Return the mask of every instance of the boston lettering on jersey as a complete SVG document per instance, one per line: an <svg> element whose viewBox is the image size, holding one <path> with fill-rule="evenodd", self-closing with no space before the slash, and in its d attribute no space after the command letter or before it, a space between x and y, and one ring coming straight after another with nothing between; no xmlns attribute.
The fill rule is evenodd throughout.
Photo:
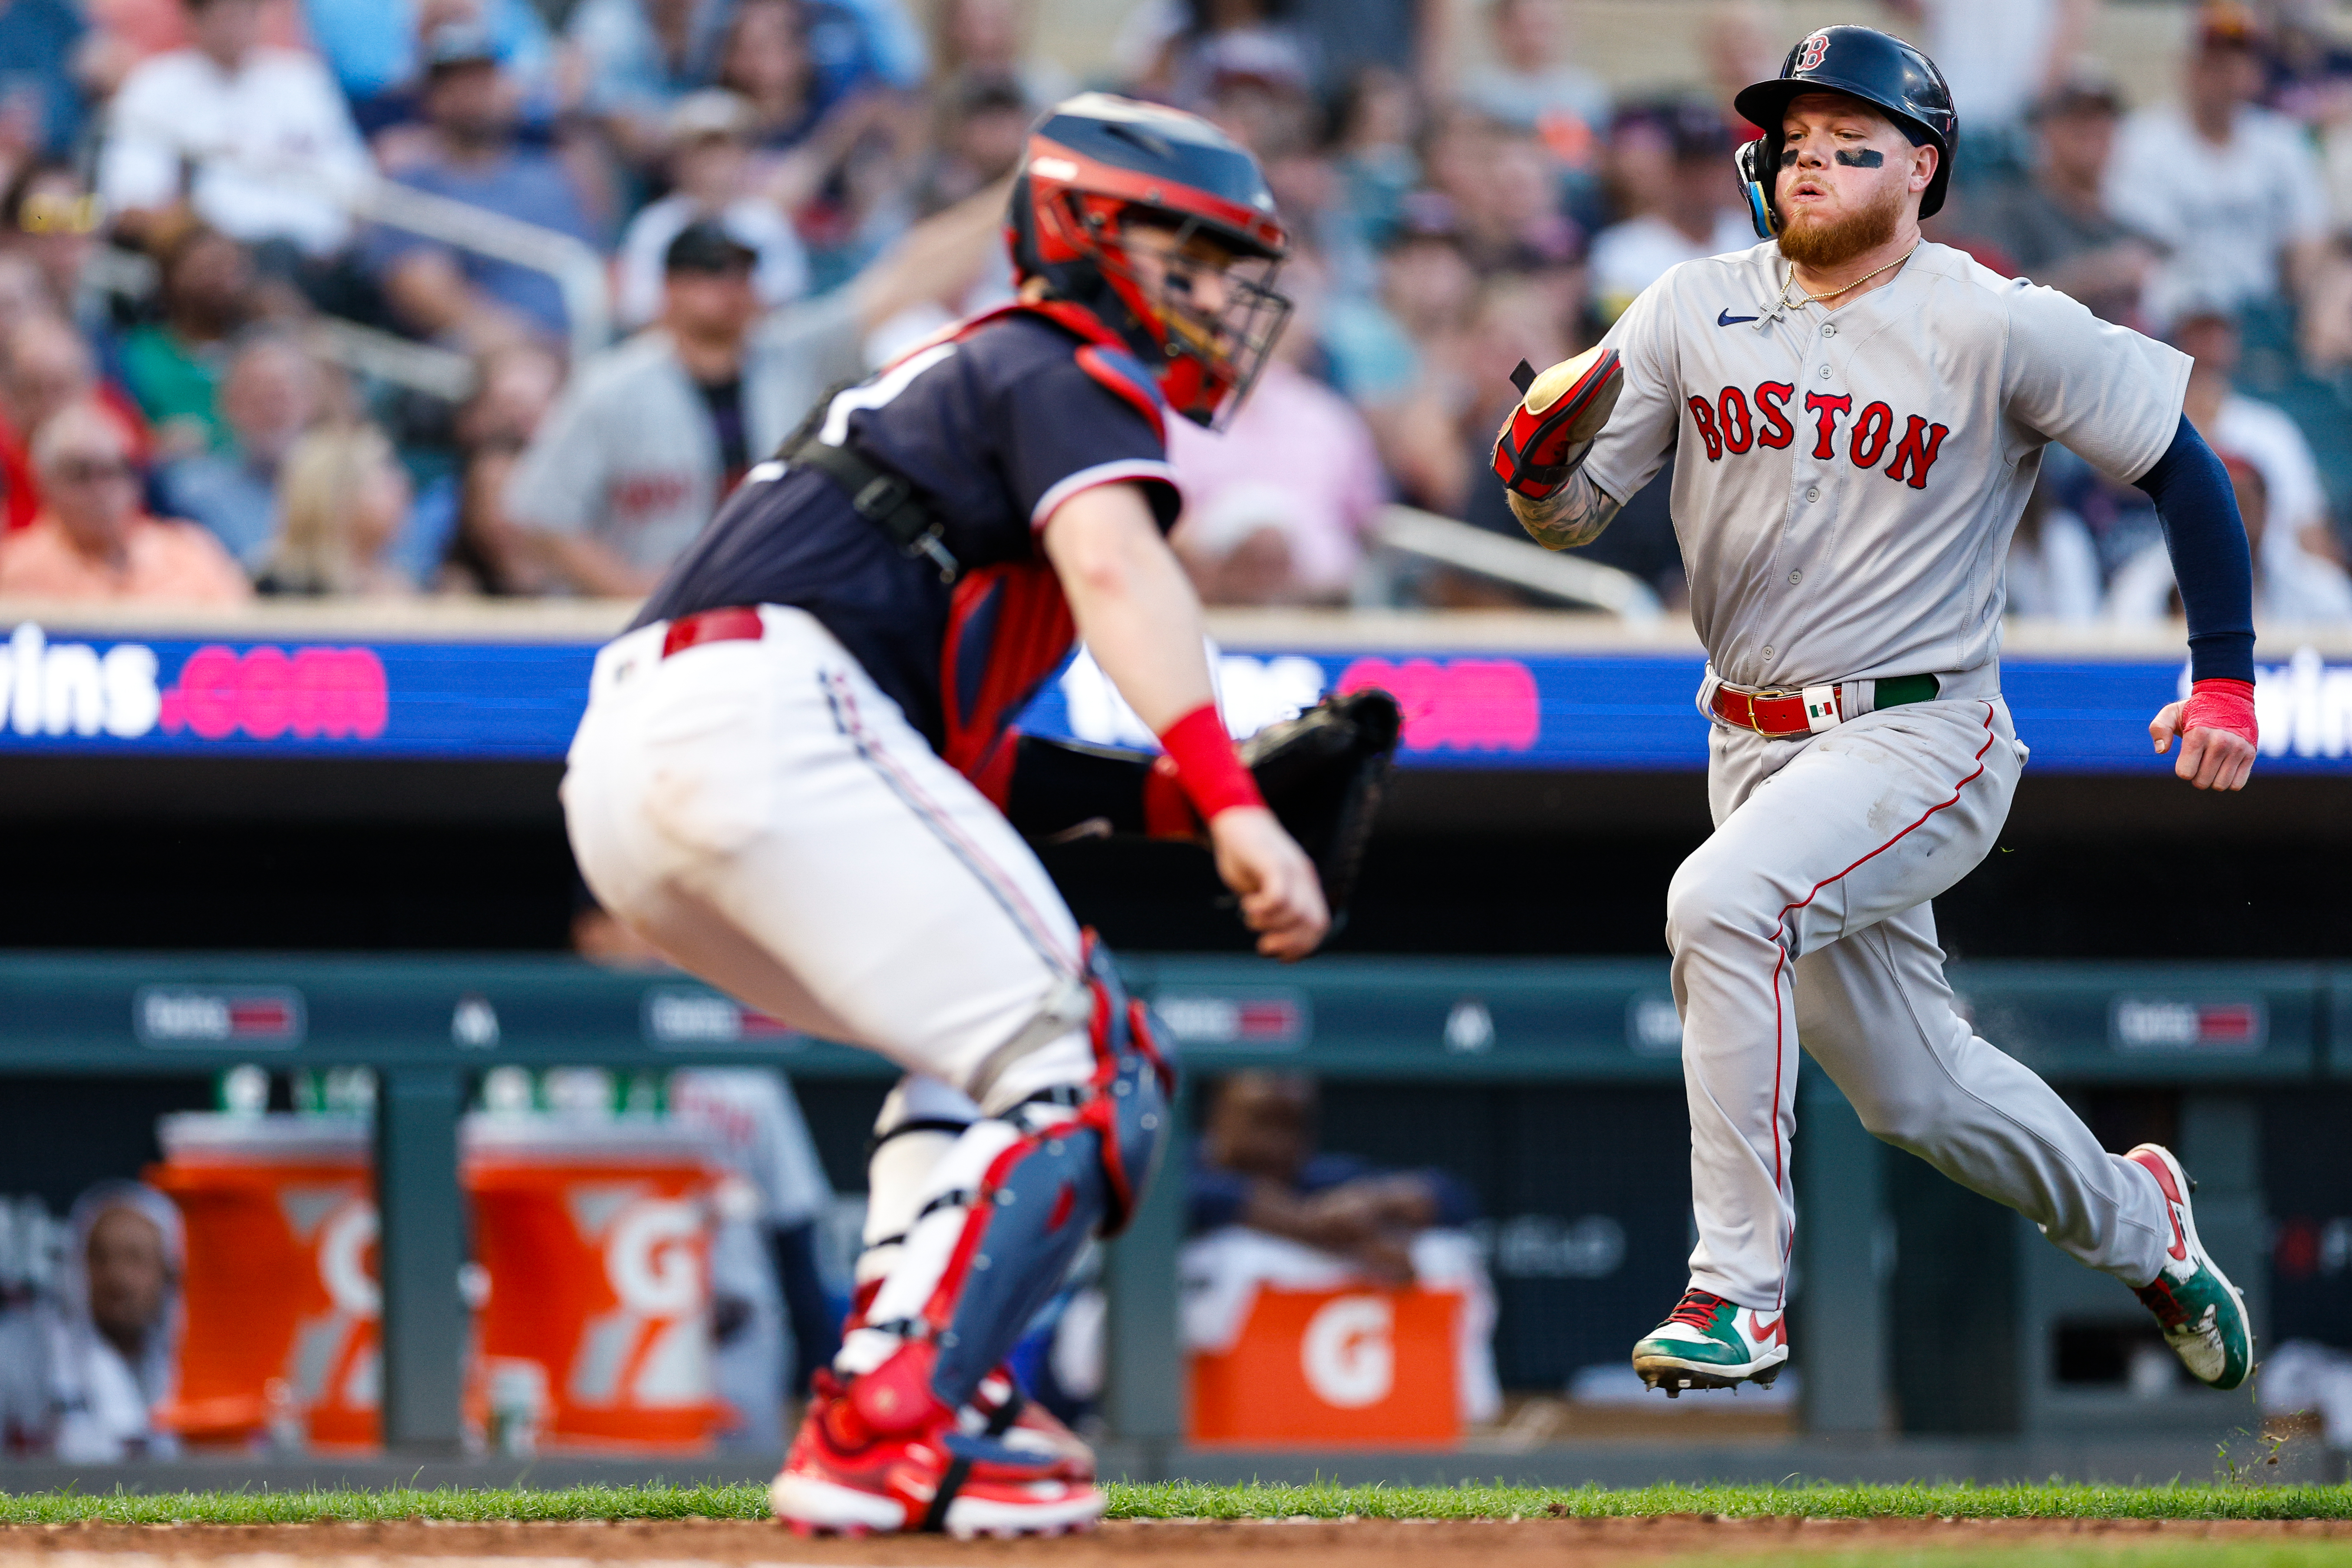
<svg viewBox="0 0 2352 1568"><path fill-rule="evenodd" d="M1810 455L1818 459L1832 459L1843 452L1857 468L1873 468L1892 451L1883 473L1923 490L1949 427L1916 415L1908 416L1899 438L1894 430L1898 417L1887 403L1872 401L1854 418L1853 395L1810 393L1803 399L1801 417L1809 415L1815 430ZM1799 435L1789 406L1797 388L1790 382L1765 381L1750 391L1727 385L1714 399L1694 394L1686 401L1710 463L1757 448L1788 448Z"/></svg>

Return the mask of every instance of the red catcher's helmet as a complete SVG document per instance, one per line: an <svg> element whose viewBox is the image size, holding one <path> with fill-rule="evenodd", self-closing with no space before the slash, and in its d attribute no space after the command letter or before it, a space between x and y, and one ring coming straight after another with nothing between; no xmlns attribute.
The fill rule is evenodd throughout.
<svg viewBox="0 0 2352 1568"><path fill-rule="evenodd" d="M1288 242L1262 172L1249 153L1198 116L1106 94L1087 92L1055 106L1033 128L1009 205L1008 237L1019 278L1043 279L1053 296L1084 307L1123 339L1151 372L1171 407L1203 426L1220 423L1245 396L1290 315L1290 301L1271 287ZM1192 283L1205 268L1176 255L1161 265L1139 265L1128 231L1138 224L1173 232L1179 248L1199 237L1232 258L1221 268L1225 300L1214 310L1194 301Z"/></svg>

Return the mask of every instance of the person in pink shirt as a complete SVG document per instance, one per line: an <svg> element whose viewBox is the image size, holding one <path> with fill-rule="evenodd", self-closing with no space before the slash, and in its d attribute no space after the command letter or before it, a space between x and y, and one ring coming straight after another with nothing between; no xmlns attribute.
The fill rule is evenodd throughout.
<svg viewBox="0 0 2352 1568"><path fill-rule="evenodd" d="M69 405L42 426L32 441L31 458L46 505L32 525L0 539L0 596L231 605L249 599L252 589L241 571L210 533L194 523L149 518L140 509L140 481L117 421L88 401Z"/></svg>
<svg viewBox="0 0 2352 1568"><path fill-rule="evenodd" d="M1387 495L1381 462L1364 418L1337 392L1300 372L1279 346L1257 389L1223 431L1205 430L1186 421L1169 421L1168 447L1186 506L1171 541L1207 604L1333 603L1345 601L1361 555L1363 534ZM1286 343L1306 343L1309 334L1293 330Z"/></svg>

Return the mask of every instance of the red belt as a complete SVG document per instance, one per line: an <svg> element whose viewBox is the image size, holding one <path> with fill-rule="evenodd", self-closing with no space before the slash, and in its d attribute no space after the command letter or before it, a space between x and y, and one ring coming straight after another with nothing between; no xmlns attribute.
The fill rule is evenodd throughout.
<svg viewBox="0 0 2352 1568"><path fill-rule="evenodd" d="M757 608L748 606L725 606L699 612L670 621L663 643L662 655L665 658L698 645L734 640L759 640L764 636L764 623Z"/></svg>
<svg viewBox="0 0 2352 1568"><path fill-rule="evenodd" d="M1719 684L1712 700L1712 712L1735 728L1749 729L1770 739L1811 734L1815 728L1808 709L1824 703L1831 726L1843 719L1842 700L1835 686L1809 689L1813 693L1770 690L1750 695Z"/></svg>

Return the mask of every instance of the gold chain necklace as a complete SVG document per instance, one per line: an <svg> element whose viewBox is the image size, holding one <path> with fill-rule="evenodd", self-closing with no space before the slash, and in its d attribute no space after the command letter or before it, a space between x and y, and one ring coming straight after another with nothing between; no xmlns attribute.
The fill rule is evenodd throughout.
<svg viewBox="0 0 2352 1568"><path fill-rule="evenodd" d="M1792 261L1790 273L1780 290L1780 302L1784 310L1793 308L1794 302L1788 299L1789 289L1793 286L1807 304L1820 304L1833 300L1906 261L1916 251L1918 241L1903 255L1839 289L1817 295L1811 293L1796 282L1795 265Z"/></svg>

